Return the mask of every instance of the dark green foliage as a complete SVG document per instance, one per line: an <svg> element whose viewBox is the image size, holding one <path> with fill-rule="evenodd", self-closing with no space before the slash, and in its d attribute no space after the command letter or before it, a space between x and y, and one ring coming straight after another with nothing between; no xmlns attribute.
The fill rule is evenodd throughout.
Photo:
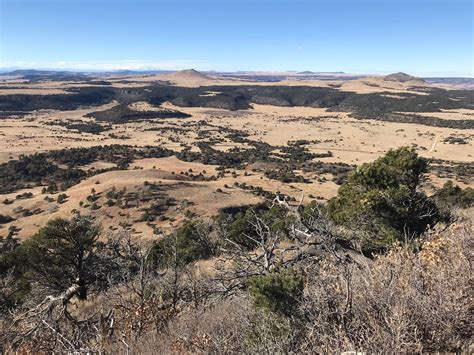
<svg viewBox="0 0 474 355"><path fill-rule="evenodd" d="M0 274L3 275L16 263L12 252L16 250L19 245L18 240L12 237L8 237L6 238L0 237Z"/></svg>
<svg viewBox="0 0 474 355"><path fill-rule="evenodd" d="M28 199L33 197L33 193L31 192L25 192L23 193L15 196L17 197L14 198L19 199Z"/></svg>
<svg viewBox="0 0 474 355"><path fill-rule="evenodd" d="M54 193L58 191L58 187L56 183L52 182L48 185L48 187L47 188L43 188L45 194L46 193Z"/></svg>
<svg viewBox="0 0 474 355"><path fill-rule="evenodd" d="M431 89L427 91L427 95L405 94L400 94L404 99L389 97L384 93L357 94L351 95L332 111L352 111L355 117L361 119L375 119L386 121L423 124L433 126L446 127L464 129L470 129L474 127L474 122L471 120L445 120L435 117L428 117L409 113L414 112L438 112L442 109L473 108L474 97L472 90L452 90L448 91L441 89Z"/></svg>
<svg viewBox="0 0 474 355"><path fill-rule="evenodd" d="M17 251L22 259L22 266L25 278L32 282L36 282L56 292L63 292L73 285L80 286L77 294L81 299L86 299L89 286L100 278L100 269L97 265L96 255L97 249L101 246L98 242L99 229L90 219L83 217L77 217L71 220L55 219L50 221L33 236L21 244Z"/></svg>
<svg viewBox="0 0 474 355"><path fill-rule="evenodd" d="M306 145L310 144L310 142L306 140L299 140L297 141L289 141L287 146L281 147L282 157L290 159L297 162L305 162L310 161L317 157L319 158L326 157L332 157L332 152L323 153L315 154L317 153L312 153L307 149Z"/></svg>
<svg viewBox="0 0 474 355"><path fill-rule="evenodd" d="M284 209L279 206L275 206L270 209L268 209L263 206L257 206L254 208L248 208L242 211L238 211L234 214L223 213L219 216L217 221L220 226L221 230L225 229L226 238L237 244L244 249L251 250L257 246L257 242L262 242L267 233L281 234L282 239L289 235L289 228L294 221L288 215ZM262 224L269 226L269 230L265 230L265 233L258 234L256 229L257 219L261 220Z"/></svg>
<svg viewBox="0 0 474 355"><path fill-rule="evenodd" d="M81 123L74 123L66 125L65 127L70 130L76 130L82 133L87 133L98 134L104 131L110 130L112 128L109 124L109 126L102 125L92 122L85 122Z"/></svg>
<svg viewBox="0 0 474 355"><path fill-rule="evenodd" d="M443 139L443 142L448 144L452 144L465 145L470 143L468 142L472 139L469 137L451 135Z"/></svg>
<svg viewBox="0 0 474 355"><path fill-rule="evenodd" d="M0 214L0 224L5 224L10 222L14 220L14 218L10 216L6 215L4 215Z"/></svg>
<svg viewBox="0 0 474 355"><path fill-rule="evenodd" d="M200 152L191 151L191 147L187 147L175 155L180 159L186 161L198 161L204 164L219 165L221 173L220 172L219 177L223 176L223 170L229 168L244 169L248 164L264 162L269 163L276 168L265 168L263 172L269 178L279 180L285 182L307 182L303 176L294 174L294 170L302 170L305 172L317 173L322 174L329 173L334 176L334 181L339 184L343 182L348 172L353 169L353 166L341 163L327 163L313 160L319 158L331 156L330 152L319 154L310 153L302 144L296 144L293 142L289 142L289 147L283 146L272 146L264 142L249 140L243 132L233 131L227 137L238 143L244 143L253 148L246 149L234 148L225 152L214 149L210 143L206 142L197 142ZM285 153L275 153L275 149ZM227 128L220 127L219 129L225 130Z"/></svg>
<svg viewBox="0 0 474 355"><path fill-rule="evenodd" d="M94 193L90 193L92 194L86 197L86 198L89 202L93 202L97 201L100 197L100 196Z"/></svg>
<svg viewBox="0 0 474 355"><path fill-rule="evenodd" d="M146 221L151 222L155 221L157 217L163 216L164 213L171 207L176 205L176 200L167 196L160 186L153 183L146 183L139 199L141 205L146 202L150 202L150 204L141 208L143 213L140 218L141 221ZM125 199L127 202L127 194ZM135 199L139 197L137 196Z"/></svg>
<svg viewBox="0 0 474 355"><path fill-rule="evenodd" d="M438 204L443 207L455 207L468 208L474 205L474 189L468 187L463 189L456 185L450 180L445 183L443 187L437 191L433 197Z"/></svg>
<svg viewBox="0 0 474 355"><path fill-rule="evenodd" d="M439 217L439 212L434 202L423 193L417 190L427 166L426 160L418 156L414 150L406 147L395 150L391 150L384 156L369 164L364 164L349 175L348 181L339 188L338 195L329 201L328 210L329 215L335 222L350 228L369 231L372 236L369 240L361 240L362 247L366 252L383 250L396 240L404 240L421 234L428 226L436 223Z"/></svg>
<svg viewBox="0 0 474 355"><path fill-rule="evenodd" d="M57 203L61 204L65 202L67 201L65 200L69 197L66 194L62 193L63 194L59 194L57 198Z"/></svg>
<svg viewBox="0 0 474 355"><path fill-rule="evenodd" d="M8 193L22 188L26 188L32 185L37 185L46 182L50 184L56 180L61 181L67 181L73 184L78 182L87 175L84 171L77 169L64 169L49 161L46 154L35 154L28 156L20 156L19 160L12 160L6 163L0 165L0 193Z"/></svg>
<svg viewBox="0 0 474 355"><path fill-rule="evenodd" d="M415 150L407 147L403 147L395 150L389 150L386 155L369 164L366 164L357 169L350 177L348 183L354 184L359 186L361 190L366 191L374 189L380 189L397 188L402 185L406 186L411 190L415 190L419 184L422 177L422 174L426 172L428 164L426 160L418 156Z"/></svg>
<svg viewBox="0 0 474 355"><path fill-rule="evenodd" d="M24 111L43 109L74 110L82 105L99 105L116 100L120 105L107 111L93 113L95 117L120 123L132 120L152 118L185 117L186 114L170 110L155 112L150 111L144 113L131 110L126 106L132 102L145 101L158 106L167 101L182 107L210 107L232 110L249 109L252 103L281 106L303 106L328 108L333 111L353 112L354 117L361 119L371 119L465 129L474 128L473 120L447 120L413 114L411 112L438 112L442 109L473 108L474 99L472 90L454 90L432 89L425 90L426 95L407 94L400 93L403 99L391 97L382 92L366 94L342 91L331 88L300 86L266 86L262 85L216 86L193 88L156 84L148 87L121 89L122 88L87 87L69 90L72 94L39 95L3 95L0 105L0 112L6 116ZM209 91L218 92L213 96L204 95Z"/></svg>
<svg viewBox="0 0 474 355"><path fill-rule="evenodd" d="M254 217L250 209L243 213L241 212L236 214L228 227L228 238L232 241L245 248L246 249L250 250L256 247L256 242L246 237L246 235L252 236L254 232L249 222ZM221 215L221 220L223 221L225 217Z"/></svg>
<svg viewBox="0 0 474 355"><path fill-rule="evenodd" d="M284 269L272 272L268 274L250 277L247 283L247 287L256 308L260 308L288 317L295 315L303 295L304 284L302 276L291 270Z"/></svg>
<svg viewBox="0 0 474 355"><path fill-rule="evenodd" d="M177 230L174 234L166 236L155 245L153 252L154 256L154 260L158 260L161 266L169 266L176 265L180 266L185 265L200 259L206 259L212 256L215 252L215 246L209 238L209 230L203 222L196 221L187 222Z"/></svg>
<svg viewBox="0 0 474 355"><path fill-rule="evenodd" d="M99 146L87 148L78 148L66 149L44 153L48 159L58 164L64 164L70 167L83 166L98 161L105 161L107 162L116 163L119 168L126 168L134 159L149 158L156 158L170 156L171 152L163 148L159 147L146 146L140 149L127 145L110 145L108 146Z"/></svg>
<svg viewBox="0 0 474 355"><path fill-rule="evenodd" d="M99 146L87 148L79 148L65 149L43 153L38 153L26 156L22 156L17 160L12 160L6 163L0 164L0 194L12 192L19 189L40 185L49 185L45 192L53 193L57 191L59 184L63 190L78 183L85 178L106 171L106 169L100 169L85 171L79 168L97 161L104 161L113 163L117 165L114 169L125 169L134 159L171 156L172 152L166 149L159 147L145 147L138 149L124 145L112 145L108 146ZM60 165L66 165L66 167L60 167Z"/></svg>
<svg viewBox="0 0 474 355"><path fill-rule="evenodd" d="M19 245L18 240L9 235L7 238L0 237L0 279L3 281L11 277L10 282L1 285L0 290L0 311L13 307L17 304L22 301L29 291L29 283L25 280L21 278L21 265L24 263L22 259L16 251Z"/></svg>
<svg viewBox="0 0 474 355"><path fill-rule="evenodd" d="M270 178L268 179L278 180L284 183L292 183L294 182L299 183L308 182L304 177L300 175L296 175L292 170L288 169L279 169L277 170L269 170L265 171L265 177Z"/></svg>
<svg viewBox="0 0 474 355"><path fill-rule="evenodd" d="M158 111L135 111L129 108L126 104L115 106L107 110L101 111L93 112L87 115L89 117L93 117L100 121L105 121L117 124L138 121L153 119L180 118L186 118L191 117L190 115L176 110L166 109L161 109Z"/></svg>
<svg viewBox="0 0 474 355"><path fill-rule="evenodd" d="M112 101L114 96L114 90L110 88L90 87L83 87L85 88L69 89L71 93L65 94L43 95L35 95L35 96L23 94L5 95L0 102L0 111L10 111L14 112L23 111L29 111L41 109L73 110L85 105L101 105Z"/></svg>

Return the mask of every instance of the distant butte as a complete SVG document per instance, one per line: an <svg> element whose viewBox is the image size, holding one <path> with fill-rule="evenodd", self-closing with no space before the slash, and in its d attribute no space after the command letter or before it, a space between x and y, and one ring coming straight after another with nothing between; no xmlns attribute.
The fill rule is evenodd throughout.
<svg viewBox="0 0 474 355"><path fill-rule="evenodd" d="M186 69L188 70L183 70L175 72L171 74L169 74L170 76L186 78L205 79L211 79L210 77L194 69Z"/></svg>
<svg viewBox="0 0 474 355"><path fill-rule="evenodd" d="M408 74L402 72L399 72L391 74L385 76L383 80L390 81L402 82L415 81L424 82L424 80L418 77L412 76Z"/></svg>

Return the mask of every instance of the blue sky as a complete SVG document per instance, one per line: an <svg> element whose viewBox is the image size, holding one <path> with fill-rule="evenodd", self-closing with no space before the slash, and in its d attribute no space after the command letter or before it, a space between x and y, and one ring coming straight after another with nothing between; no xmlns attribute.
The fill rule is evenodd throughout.
<svg viewBox="0 0 474 355"><path fill-rule="evenodd" d="M201 0L0 0L0 67L82 69L91 70L108 69L174 69L195 68L199 70L285 70L342 71L354 73L385 73L401 71L424 76L473 76L473 0Z"/></svg>

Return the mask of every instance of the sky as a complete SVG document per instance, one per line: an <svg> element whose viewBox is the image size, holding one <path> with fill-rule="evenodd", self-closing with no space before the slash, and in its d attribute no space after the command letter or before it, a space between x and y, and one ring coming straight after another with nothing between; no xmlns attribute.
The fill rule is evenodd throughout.
<svg viewBox="0 0 474 355"><path fill-rule="evenodd" d="M175 70L193 68L200 70L235 71L343 71L348 73L381 74L401 71L420 76L473 76L474 69L473 42L473 0L154 0L0 0L0 68L68 69L73 70L111 70L128 69L137 70L160 69Z"/></svg>

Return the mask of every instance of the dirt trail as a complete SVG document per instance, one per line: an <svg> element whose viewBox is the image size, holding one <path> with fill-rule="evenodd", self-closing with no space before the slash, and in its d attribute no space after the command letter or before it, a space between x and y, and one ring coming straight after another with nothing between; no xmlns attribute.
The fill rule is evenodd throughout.
<svg viewBox="0 0 474 355"><path fill-rule="evenodd" d="M360 153L374 154L378 154L378 152L376 151L368 151L352 149L335 148L331 147L324 147L316 146L314 149L322 150L335 151L347 152Z"/></svg>
<svg viewBox="0 0 474 355"><path fill-rule="evenodd" d="M434 149L435 149L439 139L441 138L442 134L440 134L436 136L431 147L429 151L429 153L433 153Z"/></svg>

